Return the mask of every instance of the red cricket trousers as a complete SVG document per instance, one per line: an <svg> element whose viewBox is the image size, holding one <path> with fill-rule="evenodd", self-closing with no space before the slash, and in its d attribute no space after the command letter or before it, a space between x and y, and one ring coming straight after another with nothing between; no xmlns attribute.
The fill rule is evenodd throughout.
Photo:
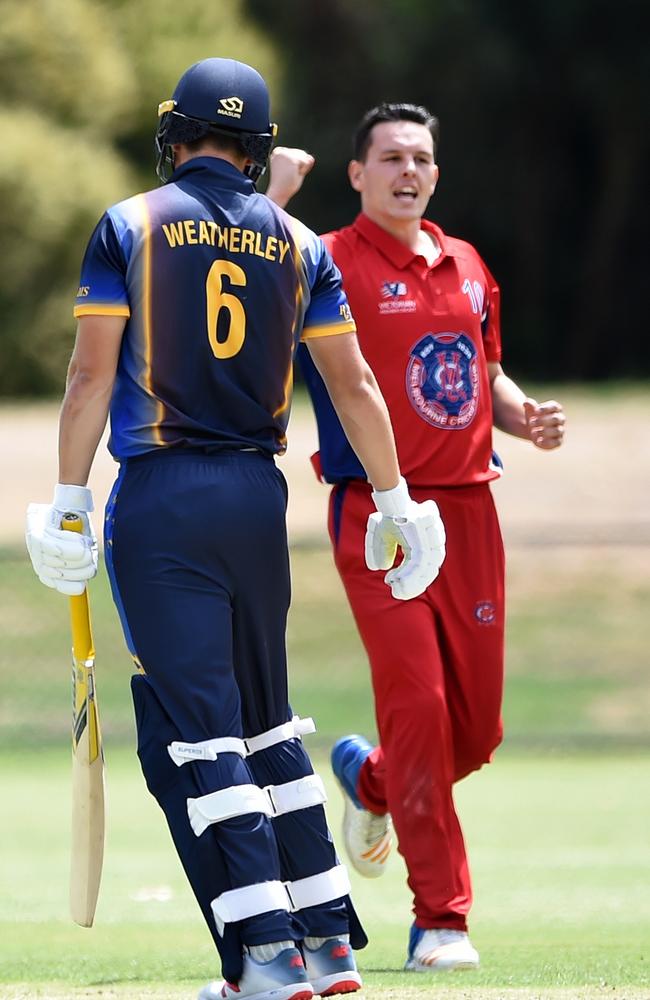
<svg viewBox="0 0 650 1000"><path fill-rule="evenodd" d="M337 566L370 661L380 746L368 757L360 772L358 795L364 806L375 813L391 812L414 900L416 926L467 930L466 918L473 899L464 839L453 801L453 783L488 762L502 738L501 710L503 686L504 614L504 551L494 502L488 485L431 490L411 487L411 496L418 502L432 497L438 504L447 532L447 554L438 577L423 595L409 601L395 600L383 580L384 572L370 572L364 562L364 541L367 517L375 510L367 483L351 482L334 487L330 500L329 528Z"/></svg>

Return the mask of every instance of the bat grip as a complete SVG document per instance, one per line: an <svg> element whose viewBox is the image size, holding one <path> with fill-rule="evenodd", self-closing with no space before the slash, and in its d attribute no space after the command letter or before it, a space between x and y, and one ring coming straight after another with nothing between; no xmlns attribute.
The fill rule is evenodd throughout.
<svg viewBox="0 0 650 1000"><path fill-rule="evenodd" d="M68 512L63 515L61 522L61 530L72 531L78 533L83 533L83 528L82 521L79 515L75 513Z"/></svg>
<svg viewBox="0 0 650 1000"><path fill-rule="evenodd" d="M80 595L69 596L69 603L73 644L73 654L76 659L85 660L94 657L94 648L90 618L87 589ZM76 513L68 512L63 514L61 521L61 530L83 534L83 528L82 518Z"/></svg>

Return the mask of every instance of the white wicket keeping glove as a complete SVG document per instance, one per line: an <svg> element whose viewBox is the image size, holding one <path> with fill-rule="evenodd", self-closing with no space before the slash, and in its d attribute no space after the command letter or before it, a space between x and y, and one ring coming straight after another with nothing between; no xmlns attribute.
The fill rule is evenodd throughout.
<svg viewBox="0 0 650 1000"><path fill-rule="evenodd" d="M97 574L97 540L88 515L94 509L91 490L85 487L57 483L52 504L28 504L26 520L26 544L35 573L43 584L68 596L80 595L84 591L86 582ZM65 513L76 513L82 520L82 533L61 530L61 521Z"/></svg>
<svg viewBox="0 0 650 1000"><path fill-rule="evenodd" d="M402 600L408 600L422 594L437 576L445 556L445 530L436 504L432 499L418 504L410 496L405 482L403 477L393 490L372 492L372 497L378 512L370 515L366 532L365 547L366 564L370 570L389 569L384 580L390 586L393 597ZM403 560L397 567L392 568L398 546L403 550Z"/></svg>

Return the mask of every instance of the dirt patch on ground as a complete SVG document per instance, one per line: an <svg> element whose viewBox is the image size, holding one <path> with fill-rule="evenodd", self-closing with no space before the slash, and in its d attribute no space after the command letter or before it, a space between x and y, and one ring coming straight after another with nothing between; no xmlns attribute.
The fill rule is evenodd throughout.
<svg viewBox="0 0 650 1000"><path fill-rule="evenodd" d="M609 395L570 389L556 391L566 407L569 427L565 446L555 453L542 453L529 444L496 432L495 445L505 464L506 474L493 488L508 545L565 544L588 545L650 545L650 512L647 499L650 462L650 393L639 389ZM3 466L0 544L13 544L22 537L25 505L30 501L48 501L56 478L56 444L58 404L52 403L0 406L0 452ZM292 541L326 540L325 521L328 490L315 479L308 457L318 447L315 425L309 405L299 399L290 420L288 453L278 461L289 483L290 500L288 518ZM98 508L104 503L116 474L116 466L102 443L90 478Z"/></svg>
<svg viewBox="0 0 650 1000"><path fill-rule="evenodd" d="M23 538L25 508L29 502L49 502L57 475L57 442L58 404L52 403L29 404L5 404L0 407L0 454L2 458L0 545L12 545ZM327 540L325 524L328 489L317 481L308 457L317 447L317 437L314 420L309 407L295 407L290 430L290 450L278 462L289 482L290 499L288 519L293 539L311 538ZM117 474L118 467L108 452L106 435L97 452L89 483L93 490L97 511L103 507ZM99 529L101 516L95 513L95 529Z"/></svg>

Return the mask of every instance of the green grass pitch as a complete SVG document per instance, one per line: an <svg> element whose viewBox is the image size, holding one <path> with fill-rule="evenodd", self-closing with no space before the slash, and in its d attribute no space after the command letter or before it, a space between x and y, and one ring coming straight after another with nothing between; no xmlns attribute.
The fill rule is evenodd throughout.
<svg viewBox="0 0 650 1000"><path fill-rule="evenodd" d="M600 997L633 998L650 997L650 896L646 882L650 864L650 799L646 793L650 767L644 755L537 757L504 752L497 762L458 786L457 795L473 864L476 899L471 934L482 955L482 968L475 973L433 977L402 973L410 906L402 861L395 853L382 880L366 881L353 874L355 900L370 935L369 947L358 955L367 999L426 995L478 999L483 998ZM156 996L191 1000L203 982L218 975L213 949L170 843L161 812L147 794L135 756L125 748L107 746L108 834L102 889L93 930L73 926L66 911L69 858L69 753L63 747L42 753L2 752L0 765L4 820L1 827L0 996L5 1000L85 996L98 998ZM322 754L315 760L328 785L330 819L336 834L340 818L340 798Z"/></svg>

